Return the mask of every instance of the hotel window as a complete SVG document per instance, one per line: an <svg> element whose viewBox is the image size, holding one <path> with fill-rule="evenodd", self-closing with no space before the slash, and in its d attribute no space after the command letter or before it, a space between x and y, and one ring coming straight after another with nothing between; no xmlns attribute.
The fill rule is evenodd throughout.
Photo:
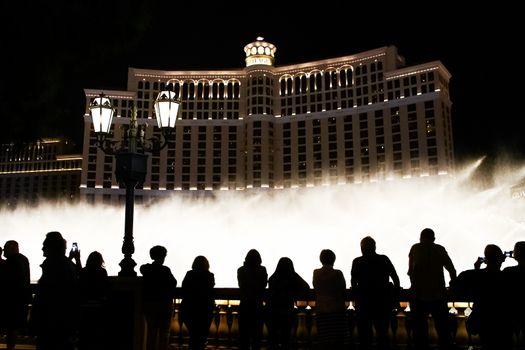
<svg viewBox="0 0 525 350"><path fill-rule="evenodd" d="M324 77L324 89L325 91L330 89L330 80L331 82L330 76L330 72L325 72Z"/></svg>
<svg viewBox="0 0 525 350"><path fill-rule="evenodd" d="M286 90L286 83L285 79L281 79L280 82L280 95L282 96L286 95L287 91Z"/></svg>

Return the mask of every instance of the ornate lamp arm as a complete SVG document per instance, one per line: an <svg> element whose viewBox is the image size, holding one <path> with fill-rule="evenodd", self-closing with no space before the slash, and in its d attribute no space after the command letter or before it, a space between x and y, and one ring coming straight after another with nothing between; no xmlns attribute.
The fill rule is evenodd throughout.
<svg viewBox="0 0 525 350"><path fill-rule="evenodd" d="M114 155L116 152L115 147L118 142L107 138L105 134L98 134L97 137L97 147L102 150L105 154L110 155Z"/></svg>

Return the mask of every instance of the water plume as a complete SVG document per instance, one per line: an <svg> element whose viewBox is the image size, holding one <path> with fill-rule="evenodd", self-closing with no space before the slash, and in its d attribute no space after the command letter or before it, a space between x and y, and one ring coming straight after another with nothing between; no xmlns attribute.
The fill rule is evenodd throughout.
<svg viewBox="0 0 525 350"><path fill-rule="evenodd" d="M219 191L214 198L191 199L176 192L169 198L148 206L135 206L134 234L136 251L133 257L138 265L149 262L149 249L156 244L164 245L168 250L166 262L180 283L196 255L205 255L208 259L218 287L237 287L236 270L241 265L248 250L252 248L258 249L269 274L273 272L280 257L287 256L293 260L297 271L311 284L313 269L319 267L319 252L325 248L333 249L337 257L335 267L342 270L349 286L352 259L360 255L359 243L362 238L370 234L377 242L377 252L390 257L401 279L402 287L410 287L407 275L408 253L412 244L417 243L422 228L431 227L436 233L436 242L446 247L458 271L471 268L477 257L481 255L486 244L497 244L504 250L511 250L516 241L525 239L525 199L511 199L510 188L524 176L525 167L502 168L493 177L492 186L481 187L474 184L473 176L483 162L482 158L460 169L455 176L440 176L393 180L379 183L325 186L312 188L268 191ZM124 227L124 206L118 206L57 203L0 211L0 244L11 238L19 242L21 251L31 261L31 279L37 281L41 273L39 265L43 260L41 248L46 233L54 230L62 232L70 247L72 242L78 242L84 262L90 252L96 250L102 253L109 275L116 275L120 269L121 251ZM515 264L511 258L505 265Z"/></svg>

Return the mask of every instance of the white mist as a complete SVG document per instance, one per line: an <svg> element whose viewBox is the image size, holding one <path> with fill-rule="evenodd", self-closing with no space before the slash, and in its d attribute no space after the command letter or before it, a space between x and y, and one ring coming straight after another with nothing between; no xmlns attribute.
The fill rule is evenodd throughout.
<svg viewBox="0 0 525 350"><path fill-rule="evenodd" d="M436 233L436 243L441 244L447 249L458 271L472 268L477 257L482 255L485 245L491 243L499 245L502 250L512 250L515 241L525 240L525 200L511 199L510 187L524 175L523 169L506 170L493 187L480 190L471 185L469 178L478 165L479 161L452 177L444 176L389 181L382 183L347 185L290 190L277 190L261 192L220 191L215 199L181 199L175 191L174 197L148 207L136 206L134 221L135 253L133 257L139 266L150 261L149 250L153 245L164 245L168 250L166 261L180 284L196 255L205 255L208 259L218 287L237 287L236 270L241 265L248 250L255 247L261 254L263 262L271 276L280 257L287 256L293 260L297 272L311 285L312 271L320 265L318 258L320 251L325 248L333 249L337 257L335 267L342 270L349 286L352 259L360 255L359 243L364 236L370 235L377 241L377 253L389 256L397 270L404 288L410 287L407 275L408 253L412 244L417 243L422 228L431 227ZM124 231L124 207L77 205L46 205L30 208L0 211L0 245L12 238L19 242L21 252L29 258L31 265L31 277L35 282L40 277L43 258L41 248L46 232L60 230L70 247L72 242L78 242L83 263L91 251L97 250L103 254L109 275L116 275L120 269L118 264L123 257L121 250ZM509 259L504 265L515 265L514 259Z"/></svg>

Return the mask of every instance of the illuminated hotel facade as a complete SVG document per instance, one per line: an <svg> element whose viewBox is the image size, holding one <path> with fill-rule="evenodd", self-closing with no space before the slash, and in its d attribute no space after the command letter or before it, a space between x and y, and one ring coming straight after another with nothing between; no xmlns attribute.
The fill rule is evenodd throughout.
<svg viewBox="0 0 525 350"><path fill-rule="evenodd" d="M182 99L182 110L167 148L148 157L148 172L143 186L136 191L139 199L165 195L175 191L209 193L219 190L280 189L383 181L396 178L407 178L451 174L454 169L454 160L450 108L449 81L451 75L439 60L408 67L393 45L348 56L284 66L274 66L276 47L260 38L256 40L245 46L246 64L244 68L228 70L174 71L149 70L129 68L127 91L103 91L112 101L116 111L112 129L115 139L122 139L123 132L120 126L129 124L132 106L136 105L139 124L146 125L146 138L161 135L154 120L154 100L160 90L167 86ZM115 159L96 148L96 138L88 111L89 103L102 92L97 89L86 89L86 108L83 153L85 164L82 170L80 195L91 201L115 202L126 193L116 182L114 173Z"/></svg>
<svg viewBox="0 0 525 350"><path fill-rule="evenodd" d="M22 144L0 144L0 206L11 207L13 208L20 204L35 204L42 200L67 200L71 201L78 200L82 165L82 155L70 153L73 148L68 140L56 138L47 138L34 142Z"/></svg>

